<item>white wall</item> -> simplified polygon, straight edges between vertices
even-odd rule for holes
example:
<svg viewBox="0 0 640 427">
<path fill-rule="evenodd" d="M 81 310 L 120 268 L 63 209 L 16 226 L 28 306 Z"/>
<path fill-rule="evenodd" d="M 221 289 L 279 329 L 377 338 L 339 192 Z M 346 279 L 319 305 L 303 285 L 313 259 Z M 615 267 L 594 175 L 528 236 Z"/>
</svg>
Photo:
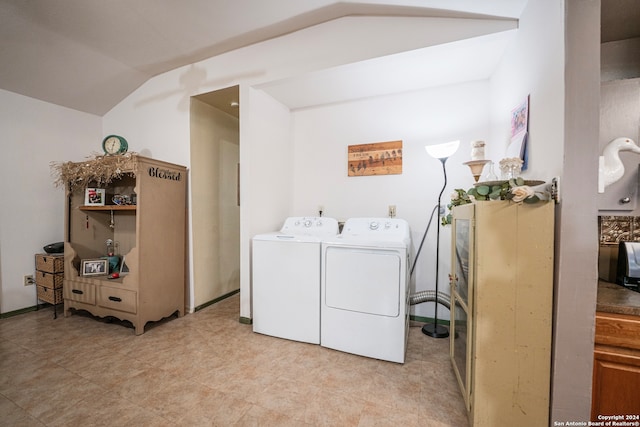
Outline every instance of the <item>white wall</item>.
<svg viewBox="0 0 640 427">
<path fill-rule="evenodd" d="M 429 157 L 423 146 L 459 139 L 461 143 L 460 150 L 447 161 L 448 184 L 441 200 L 445 207 L 454 188 L 471 188 L 474 181 L 469 169 L 463 162 L 470 160 L 470 140 L 487 139 L 489 132 L 488 107 L 489 81 L 478 81 L 327 106 L 293 111 L 294 173 L 293 216 L 316 215 L 318 206 L 324 206 L 324 215 L 342 220 L 352 217 L 387 217 L 389 205 L 397 205 L 397 217 L 406 219 L 411 226 L 414 254 L 419 244 L 443 184 L 443 175 L 440 161 Z M 403 173 L 398 175 L 347 177 L 347 151 L 349 145 L 388 141 L 403 140 Z M 416 287 L 412 291 L 434 289 L 436 228 L 434 219 L 415 271 Z M 450 244 L 450 226 L 441 229 L 440 290 L 449 292 L 448 280 Z M 413 314 L 432 317 L 434 304 L 422 304 L 414 307 Z M 440 318 L 448 318 L 447 308 L 442 308 L 438 311 Z"/>
<path fill-rule="evenodd" d="M 291 119 L 289 109 L 260 90 L 241 87 L 240 133 L 241 139 L 240 166 L 241 222 L 240 244 L 241 248 L 241 275 L 240 280 L 241 298 L 240 317 L 247 319 L 251 319 L 251 238 L 257 234 L 279 229 L 284 218 L 290 216 L 293 184 L 292 179 L 293 147 L 290 133 Z"/>
<path fill-rule="evenodd" d="M 634 78 L 640 77 L 640 37 L 605 43 L 601 44 L 601 80 L 605 81 Z"/>
<path fill-rule="evenodd" d="M 64 189 L 54 187 L 49 163 L 83 159 L 93 153 L 101 152 L 102 132 L 100 118 L 5 91 L 0 90 L 0 127 L 3 132 L 1 145 L 4 151 L 0 159 L 1 208 L 0 213 L 0 312 L 4 313 L 36 305 L 36 286 L 23 287 L 23 275 L 34 274 L 34 254 L 43 252 L 42 247 L 46 244 L 64 240 Z"/>
<path fill-rule="evenodd" d="M 522 174 L 526 179 L 539 179 L 550 182 L 551 178 L 561 174 L 563 165 L 564 88 L 564 46 L 558 41 L 563 39 L 563 7 L 561 2 L 546 0 L 529 2 L 519 22 L 519 29 L 512 44 L 506 51 L 502 62 L 491 78 L 491 137 L 492 145 L 491 156 L 497 161 L 504 157 L 506 148 L 510 140 L 510 125 L 511 111 L 530 95 L 529 124 L 529 169 Z M 499 148 L 497 153 L 493 148 Z"/>
</svg>

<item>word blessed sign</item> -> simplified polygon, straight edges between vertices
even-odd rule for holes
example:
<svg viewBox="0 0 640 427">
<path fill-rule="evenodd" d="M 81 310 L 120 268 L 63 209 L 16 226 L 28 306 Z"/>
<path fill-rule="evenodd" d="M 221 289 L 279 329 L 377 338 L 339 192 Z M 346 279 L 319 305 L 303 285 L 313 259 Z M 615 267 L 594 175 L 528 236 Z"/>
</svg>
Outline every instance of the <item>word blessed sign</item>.
<svg viewBox="0 0 640 427">
<path fill-rule="evenodd" d="M 177 172 L 166 169 L 162 169 L 157 167 L 150 167 L 148 170 L 149 176 L 157 178 L 170 180 L 177 181 L 181 181 L 182 176 L 180 172 Z"/>
</svg>

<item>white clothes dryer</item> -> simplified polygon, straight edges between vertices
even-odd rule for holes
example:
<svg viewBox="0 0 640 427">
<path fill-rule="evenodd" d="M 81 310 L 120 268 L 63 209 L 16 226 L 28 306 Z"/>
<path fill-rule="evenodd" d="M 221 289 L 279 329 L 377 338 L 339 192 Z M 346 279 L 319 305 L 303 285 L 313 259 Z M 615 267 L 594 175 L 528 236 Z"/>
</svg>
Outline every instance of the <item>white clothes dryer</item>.
<svg viewBox="0 0 640 427">
<path fill-rule="evenodd" d="M 385 218 L 354 218 L 346 221 L 341 234 L 335 238 L 325 240 L 322 245 L 321 326 L 321 346 L 368 357 L 400 363 L 404 363 L 408 336 L 409 308 L 409 261 L 411 240 L 409 224 L 404 220 Z"/>
<path fill-rule="evenodd" d="M 323 238 L 335 237 L 338 233 L 338 223 L 336 219 L 324 217 L 291 217 L 286 219 L 280 231 L 256 235 L 252 240 L 252 284 L 253 332 L 297 341 L 320 344 L 320 284 L 321 242 Z"/>
</svg>

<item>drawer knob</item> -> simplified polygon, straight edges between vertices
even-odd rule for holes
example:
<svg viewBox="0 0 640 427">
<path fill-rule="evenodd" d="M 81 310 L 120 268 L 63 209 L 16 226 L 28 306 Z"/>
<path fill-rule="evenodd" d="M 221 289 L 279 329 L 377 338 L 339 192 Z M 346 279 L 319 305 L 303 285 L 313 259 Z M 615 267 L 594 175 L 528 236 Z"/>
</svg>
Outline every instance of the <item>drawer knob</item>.
<svg viewBox="0 0 640 427">
<path fill-rule="evenodd" d="M 112 296 L 109 296 L 108 299 L 112 301 L 119 302 L 123 301 L 122 300 L 121 298 Z"/>
</svg>

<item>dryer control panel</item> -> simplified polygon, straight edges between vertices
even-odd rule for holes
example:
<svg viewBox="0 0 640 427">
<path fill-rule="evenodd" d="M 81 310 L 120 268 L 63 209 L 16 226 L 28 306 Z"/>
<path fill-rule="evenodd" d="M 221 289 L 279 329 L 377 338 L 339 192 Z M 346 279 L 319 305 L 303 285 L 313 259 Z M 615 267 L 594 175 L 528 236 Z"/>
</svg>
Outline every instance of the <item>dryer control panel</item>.
<svg viewBox="0 0 640 427">
<path fill-rule="evenodd" d="M 377 240 L 385 240 L 402 241 L 410 237 L 410 229 L 408 224 L 404 219 L 390 218 L 351 218 L 346 221 L 342 232 L 342 236 L 347 237 L 351 237 L 369 238 Z"/>
</svg>

